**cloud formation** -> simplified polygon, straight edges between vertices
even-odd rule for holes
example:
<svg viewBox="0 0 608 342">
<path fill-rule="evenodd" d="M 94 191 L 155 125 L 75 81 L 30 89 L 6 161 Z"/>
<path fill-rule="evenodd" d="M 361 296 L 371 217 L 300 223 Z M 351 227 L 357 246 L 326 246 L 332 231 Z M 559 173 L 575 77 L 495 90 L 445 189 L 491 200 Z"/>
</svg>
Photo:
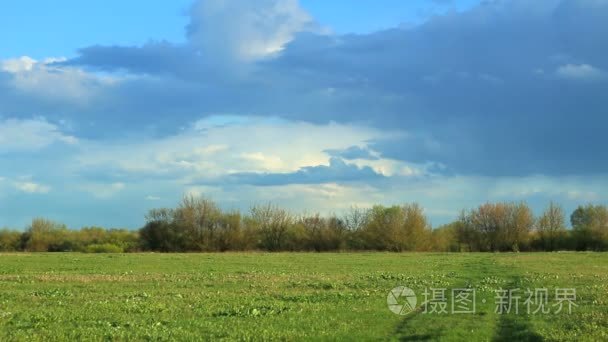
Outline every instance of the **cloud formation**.
<svg viewBox="0 0 608 342">
<path fill-rule="evenodd" d="M 240 6 L 240 2 L 200 1 L 192 10 L 188 46 L 175 46 L 165 43 L 134 47 L 94 47 L 82 50 L 81 56 L 68 63 L 109 70 L 126 70 L 137 74 L 172 75 L 178 79 L 167 80 L 176 93 L 160 95 L 163 103 L 149 104 L 153 111 L 175 102 L 188 103 L 184 111 L 208 113 L 219 110 L 240 114 L 251 110 L 306 121 L 366 122 L 377 127 L 397 127 L 417 134 L 395 144 L 407 145 L 398 152 L 391 146 L 379 151 L 389 157 L 415 162 L 439 161 L 457 172 L 507 175 L 541 173 L 596 173 L 606 169 L 608 158 L 596 158 L 600 150 L 580 149 L 576 146 L 600 146 L 601 129 L 606 123 L 600 94 L 608 87 L 607 82 L 569 84 L 565 95 L 560 80 L 601 80 L 608 51 L 599 44 L 608 34 L 601 18 L 608 19 L 608 5 L 602 2 L 582 0 L 540 1 L 500 0 L 484 3 L 466 12 L 454 12 L 434 17 L 422 25 L 410 28 L 398 28 L 365 35 L 326 35 L 306 29 L 311 20 L 293 1 L 266 1 L 263 6 Z M 218 63 L 214 58 L 197 52 L 194 43 L 212 46 L 224 37 L 237 46 L 243 40 L 275 47 L 252 49 L 274 51 L 239 76 L 209 67 Z M 242 29 L 237 25 L 229 30 L 207 17 L 217 12 L 221 18 L 234 12 L 234 16 L 250 18 Z M 582 132 L 591 132 L 572 137 L 571 118 L 580 114 L 580 105 L 585 107 Z M 231 70 L 240 70 L 243 61 L 223 58 L 231 61 Z M 240 38 L 240 31 L 267 38 L 259 39 Z M 145 87 L 150 99 L 157 93 L 152 83 Z M 261 17 L 267 18 L 272 29 L 254 22 Z M 571 136 L 567 143 L 560 137 Z M 238 48 L 228 47 L 236 55 Z M 387 145 L 379 141 L 377 149 Z M 128 91 L 141 92 L 140 87 Z"/>
<path fill-rule="evenodd" d="M 205 0 L 196 2 L 190 11 L 191 21 L 187 28 L 187 37 L 195 52 L 206 58 L 213 59 L 218 58 L 249 62 L 274 56 L 283 50 L 284 46 L 292 40 L 297 33 L 316 29 L 313 19 L 299 4 L 297 0 L 262 0 L 254 2 L 243 0 L 224 1 L 220 0 Z"/>
<path fill-rule="evenodd" d="M 78 142 L 77 138 L 63 132 L 60 125 L 48 122 L 45 118 L 19 119 L 12 118 L 8 119 L 4 119 L 0 118 L 0 154 L 4 153 L 39 150 L 55 143 L 74 145 Z"/>
<path fill-rule="evenodd" d="M 275 186 L 295 184 L 316 184 L 339 183 L 362 182 L 370 182 L 385 177 L 377 173 L 369 166 L 358 167 L 352 164 L 348 164 L 341 159 L 333 157 L 329 161 L 329 165 L 307 166 L 301 168 L 297 171 L 289 173 L 234 173 L 226 176 L 219 179 L 219 184 L 242 184 L 260 186 Z"/>
<path fill-rule="evenodd" d="M 32 174 L 37 184 L 49 184 L 48 196 L 73 196 L 94 201 L 152 199 L 162 205 L 185 191 L 204 191 L 235 205 L 250 200 L 278 198 L 307 208 L 343 207 L 349 199 L 361 203 L 420 199 L 440 213 L 453 213 L 457 207 L 494 198 L 540 200 L 555 196 L 566 201 L 605 200 L 608 153 L 604 147 L 608 84 L 608 2 L 595 0 L 487 0 L 469 10 L 433 16 L 424 23 L 364 34 L 332 34 L 306 12 L 296 0 L 198 0 L 192 5 L 183 43 L 151 41 L 140 46 L 82 46 L 76 58 L 37 61 L 24 56 L 0 62 L 0 161 L 6 166 L 0 177 L 16 179 L 23 174 Z M 4 196 L 17 188 L 4 186 Z M 582 180 L 593 179 L 593 189 Z"/>
<path fill-rule="evenodd" d="M 592 66 L 587 64 L 567 64 L 558 67 L 556 72 L 558 76 L 567 79 L 583 81 L 594 81 L 603 79 L 605 75 L 603 71 Z"/>
<path fill-rule="evenodd" d="M 47 193 L 50 191 L 50 187 L 45 185 L 38 184 L 33 182 L 17 182 L 13 185 L 19 190 L 26 193 Z"/>
</svg>

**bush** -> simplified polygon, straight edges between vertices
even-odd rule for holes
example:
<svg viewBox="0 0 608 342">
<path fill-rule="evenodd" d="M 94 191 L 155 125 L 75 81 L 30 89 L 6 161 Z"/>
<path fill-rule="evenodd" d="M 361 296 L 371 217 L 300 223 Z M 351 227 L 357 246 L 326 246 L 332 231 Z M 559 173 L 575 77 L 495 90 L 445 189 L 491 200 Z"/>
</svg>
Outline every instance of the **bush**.
<svg viewBox="0 0 608 342">
<path fill-rule="evenodd" d="M 271 204 L 254 206 L 249 214 L 243 215 L 238 211 L 226 211 L 209 199 L 185 196 L 176 208 L 152 209 L 146 217 L 146 225 L 138 231 L 97 227 L 85 227 L 79 230 L 68 229 L 65 225 L 44 219 L 35 219 L 24 232 L 0 229 L 0 251 L 115 253 L 142 251 L 175 252 L 213 252 L 253 250 L 278 251 L 330 251 L 351 250 L 410 251 L 470 252 L 509 251 L 608 250 L 608 207 L 604 205 L 579 206 L 571 215 L 572 230 L 567 229 L 563 209 L 552 202 L 537 220 L 526 203 L 486 203 L 474 209 L 462 212 L 458 220 L 433 230 L 421 207 L 416 204 L 386 207 L 380 204 L 368 209 L 353 208 L 342 216 L 316 214 L 296 216 L 286 210 Z"/>
<path fill-rule="evenodd" d="M 121 247 L 117 245 L 108 243 L 103 243 L 105 244 L 93 244 L 86 247 L 84 251 L 87 253 L 123 253 L 124 251 L 123 247 Z"/>
<path fill-rule="evenodd" d="M 69 234 L 70 233 L 65 225 L 41 218 L 33 219 L 30 226 L 26 231 L 24 235 L 25 250 L 33 252 L 58 252 L 73 251 L 73 241 L 71 241 Z"/>
<path fill-rule="evenodd" d="M 22 233 L 14 231 L 11 231 L 7 229 L 2 229 L 0 232 L 0 251 L 5 252 L 17 251 L 21 249 L 21 243 Z"/>
</svg>

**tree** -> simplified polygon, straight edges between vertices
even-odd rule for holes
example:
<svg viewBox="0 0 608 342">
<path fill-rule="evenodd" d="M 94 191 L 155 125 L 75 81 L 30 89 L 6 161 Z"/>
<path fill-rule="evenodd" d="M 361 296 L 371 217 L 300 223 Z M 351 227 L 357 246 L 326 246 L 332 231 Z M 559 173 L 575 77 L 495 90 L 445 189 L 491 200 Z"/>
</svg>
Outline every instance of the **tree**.
<svg viewBox="0 0 608 342">
<path fill-rule="evenodd" d="M 7 252 L 17 251 L 21 249 L 21 238 L 22 234 L 5 228 L 0 230 L 0 251 Z"/>
<path fill-rule="evenodd" d="M 423 208 L 416 203 L 403 205 L 401 208 L 404 216 L 403 228 L 403 232 L 407 238 L 405 241 L 405 249 L 412 251 L 424 251 L 430 249 L 430 235 L 431 231 L 430 226 L 424 212 Z"/>
<path fill-rule="evenodd" d="M 139 231 L 143 249 L 157 250 L 165 252 L 174 251 L 216 251 L 237 250 L 249 247 L 243 235 L 241 215 L 238 211 L 224 213 L 215 202 L 203 197 L 185 196 L 176 209 L 155 209 L 150 211 L 146 218 L 147 224 Z"/>
<path fill-rule="evenodd" d="M 487 203 L 482 205 L 476 210 L 471 211 L 470 217 L 467 221 L 471 224 L 473 229 L 479 233 L 481 238 L 481 244 L 480 249 L 483 251 L 498 251 L 501 249 L 506 225 L 508 218 L 508 213 L 506 205 L 503 203 L 495 203 L 497 204 Z"/>
<path fill-rule="evenodd" d="M 165 252 L 182 252 L 186 250 L 185 234 L 174 222 L 175 213 L 173 209 L 162 208 L 160 209 L 152 209 L 146 216 L 146 223 L 139 233 L 143 249 Z"/>
<path fill-rule="evenodd" d="M 465 250 L 469 252 L 482 251 L 483 249 L 482 236 L 480 230 L 473 223 L 473 212 L 470 213 L 465 210 L 463 210 L 460 214 L 459 218 L 457 222 L 455 222 L 455 230 L 456 238 L 459 244 L 460 248 Z"/>
<path fill-rule="evenodd" d="M 203 197 L 196 197 L 191 195 L 189 196 L 184 196 L 179 206 L 174 212 L 174 223 L 179 231 L 182 231 L 186 239 L 184 249 L 191 251 L 209 251 L 217 249 L 216 239 L 221 223 L 222 213 L 218 206 L 212 201 Z"/>
<path fill-rule="evenodd" d="M 285 245 L 288 230 L 292 225 L 294 220 L 292 215 L 285 210 L 271 204 L 251 207 L 250 216 L 247 222 L 258 231 L 260 238 L 260 247 L 270 251 L 280 251 Z"/>
<path fill-rule="evenodd" d="M 349 210 L 342 216 L 341 220 L 343 223 L 346 231 L 345 238 L 347 239 L 346 244 L 349 248 L 357 250 L 358 249 L 365 249 L 367 244 L 363 241 L 362 234 L 363 229 L 368 225 L 371 209 L 363 209 L 352 205 Z"/>
<path fill-rule="evenodd" d="M 327 249 L 326 244 L 324 240 L 326 227 L 327 224 L 324 218 L 322 218 L 318 213 L 311 216 L 304 216 L 299 220 L 298 224 L 303 228 L 304 236 L 303 246 L 300 247 L 310 250 L 313 250 L 319 252 Z"/>
<path fill-rule="evenodd" d="M 533 227 L 534 221 L 534 217 L 531 210 L 524 202 L 520 203 L 487 203 L 480 206 L 477 209 L 462 213 L 457 228 L 457 233 L 459 242 L 467 244 L 470 250 L 489 251 L 516 251 L 527 248 L 530 240 L 530 233 Z"/>
<path fill-rule="evenodd" d="M 376 205 L 369 211 L 369 215 L 367 223 L 359 232 L 364 248 L 374 250 L 378 250 L 401 251 L 405 250 L 406 237 L 401 229 L 403 224 L 404 218 L 403 212 L 399 206 L 385 207 L 380 205 Z"/>
<path fill-rule="evenodd" d="M 35 252 L 49 252 L 70 251 L 74 250 L 73 245 L 73 241 L 68 240 L 68 230 L 66 226 L 43 218 L 37 218 L 32 220 L 31 224 L 24 235 L 24 240 L 25 250 Z"/>
<path fill-rule="evenodd" d="M 432 230 L 431 240 L 432 242 L 431 250 L 441 252 L 460 252 L 460 245 L 457 236 L 457 229 L 459 226 L 459 222 L 452 222 L 452 223 L 440 226 Z"/>
<path fill-rule="evenodd" d="M 241 214 L 237 211 L 232 211 L 234 212 L 223 213 L 218 217 L 216 237 L 214 241 L 216 245 L 215 248 L 220 251 L 237 250 L 242 250 L 248 248 L 243 237 Z"/>
<path fill-rule="evenodd" d="M 571 215 L 571 221 L 578 249 L 585 250 L 604 250 L 608 249 L 608 208 L 600 205 L 592 205 L 590 204 L 586 206 L 579 206 Z"/>
<path fill-rule="evenodd" d="M 545 210 L 539 219 L 537 227 L 540 241 L 542 248 L 547 251 L 554 251 L 563 246 L 563 240 L 566 234 L 565 217 L 562 207 L 551 201 L 549 205 Z"/>
<path fill-rule="evenodd" d="M 342 219 L 344 223 L 345 228 L 351 231 L 356 231 L 360 230 L 368 223 L 370 209 L 364 209 L 354 206 L 352 206 L 345 214 Z"/>
<path fill-rule="evenodd" d="M 359 230 L 358 234 L 364 248 L 376 250 L 402 251 L 427 250 L 430 246 L 430 229 L 426 218 L 421 207 L 415 203 L 401 206 L 384 207 L 379 205 L 372 208 L 368 213 L 365 225 Z"/>
<path fill-rule="evenodd" d="M 335 216 L 327 217 L 322 217 L 319 213 L 309 216 L 303 215 L 295 225 L 291 238 L 293 245 L 291 249 L 296 250 L 310 250 L 319 252 L 344 249 L 346 246 L 346 238 L 347 230 L 343 221 Z"/>
<path fill-rule="evenodd" d="M 530 239 L 530 233 L 532 230 L 534 225 L 535 219 L 532 211 L 527 204 L 521 202 L 519 203 L 515 203 L 507 204 L 506 206 L 508 214 L 508 221 L 504 226 L 505 230 L 503 240 L 504 238 L 503 246 L 512 251 L 517 252 L 521 250 L 525 250 L 528 247 Z"/>
</svg>

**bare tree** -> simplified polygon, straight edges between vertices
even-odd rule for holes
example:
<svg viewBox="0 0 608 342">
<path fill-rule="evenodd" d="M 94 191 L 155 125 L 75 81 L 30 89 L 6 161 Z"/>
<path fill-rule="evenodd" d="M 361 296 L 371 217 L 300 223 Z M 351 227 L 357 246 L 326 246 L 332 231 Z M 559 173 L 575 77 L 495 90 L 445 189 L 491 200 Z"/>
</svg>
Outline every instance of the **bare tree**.
<svg viewBox="0 0 608 342">
<path fill-rule="evenodd" d="M 538 230 L 540 239 L 544 250 L 553 251 L 559 248 L 559 244 L 566 232 L 565 216 L 562 207 L 552 202 L 551 202 L 538 220 Z"/>
<path fill-rule="evenodd" d="M 352 206 L 344 215 L 342 219 L 346 228 L 351 231 L 357 231 L 363 228 L 367 223 L 369 219 L 369 215 L 370 209 L 363 209 L 356 206 Z"/>
<path fill-rule="evenodd" d="M 260 241 L 261 247 L 271 251 L 277 251 L 282 249 L 284 245 L 288 230 L 293 223 L 294 220 L 292 215 L 285 210 L 271 204 L 251 207 L 250 219 L 249 222 L 257 227 L 260 235 Z"/>
</svg>

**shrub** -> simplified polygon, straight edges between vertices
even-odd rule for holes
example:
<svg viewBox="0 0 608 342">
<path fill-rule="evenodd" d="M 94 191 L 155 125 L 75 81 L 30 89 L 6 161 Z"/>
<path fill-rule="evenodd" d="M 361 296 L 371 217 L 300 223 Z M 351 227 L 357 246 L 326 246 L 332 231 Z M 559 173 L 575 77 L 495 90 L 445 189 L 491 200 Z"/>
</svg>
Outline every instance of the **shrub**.
<svg viewBox="0 0 608 342">
<path fill-rule="evenodd" d="M 86 247 L 84 251 L 87 253 L 123 253 L 124 251 L 123 247 L 121 247 L 117 245 L 108 243 L 103 243 L 105 244 L 93 244 Z"/>
<path fill-rule="evenodd" d="M 24 235 L 25 244 L 25 248 L 27 251 L 38 252 L 49 252 L 72 251 L 73 242 L 69 240 L 69 233 L 66 226 L 46 219 L 37 218 L 32 221 L 32 223 Z"/>
<path fill-rule="evenodd" d="M 22 233 L 6 229 L 2 229 L 0 232 L 0 251 L 7 252 L 20 250 L 21 246 L 21 239 Z"/>
</svg>

